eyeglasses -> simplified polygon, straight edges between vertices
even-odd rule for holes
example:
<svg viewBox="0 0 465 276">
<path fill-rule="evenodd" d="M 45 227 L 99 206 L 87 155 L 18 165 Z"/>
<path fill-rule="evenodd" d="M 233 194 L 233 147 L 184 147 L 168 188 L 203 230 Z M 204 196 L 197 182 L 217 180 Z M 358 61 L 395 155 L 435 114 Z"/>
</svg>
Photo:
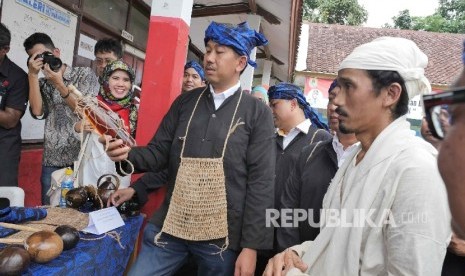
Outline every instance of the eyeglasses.
<svg viewBox="0 0 465 276">
<path fill-rule="evenodd" d="M 423 95 L 423 100 L 425 113 L 428 126 L 433 136 L 439 139 L 443 139 L 446 135 L 452 121 L 451 113 L 451 109 L 452 105 L 460 103 L 465 103 L 465 87 L 457 87 L 437 94 Z"/>
</svg>

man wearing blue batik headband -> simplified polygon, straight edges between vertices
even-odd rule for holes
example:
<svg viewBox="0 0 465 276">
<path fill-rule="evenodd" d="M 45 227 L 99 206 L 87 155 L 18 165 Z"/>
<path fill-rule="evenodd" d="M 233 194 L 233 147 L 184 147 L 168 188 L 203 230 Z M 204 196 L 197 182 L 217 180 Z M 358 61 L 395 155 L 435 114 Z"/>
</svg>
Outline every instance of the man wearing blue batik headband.
<svg viewBox="0 0 465 276">
<path fill-rule="evenodd" d="M 331 139 L 327 126 L 320 120 L 318 116 L 312 109 L 306 100 L 302 90 L 296 85 L 289 83 L 279 83 L 269 88 L 268 95 L 276 129 L 276 142 L 274 147 L 276 148 L 275 201 L 274 208 L 278 210 L 282 208 L 280 200 L 287 182 L 293 172 L 300 153 L 304 147 L 317 142 Z M 270 252 L 263 252 L 259 256 L 258 269 L 263 271 L 268 260 L 263 261 L 262 256 L 278 254 L 276 241 L 274 247 L 274 251 Z"/>
<path fill-rule="evenodd" d="M 327 125 L 323 123 L 312 109 L 306 100 L 302 90 L 297 86 L 293 84 L 283 82 L 270 87 L 268 91 L 268 95 L 276 129 L 276 150 L 277 148 L 276 163 L 275 198 L 275 208 L 279 209 L 282 190 L 294 167 L 294 165 L 303 147 L 315 142 L 329 140 L 331 136 L 328 131 Z"/>
<path fill-rule="evenodd" d="M 285 100 L 295 100 L 297 105 L 303 111 L 305 119 L 309 119 L 317 128 L 322 129 L 328 130 L 328 126 L 324 123 L 323 123 L 307 101 L 300 87 L 290 83 L 283 83 L 278 84 L 271 87 L 268 92 L 269 100 L 275 99 L 278 100 L 280 99 Z"/>
<path fill-rule="evenodd" d="M 247 22 L 243 22 L 232 28 L 227 26 L 226 24 L 222 24 L 214 22 L 212 22 L 207 29 L 205 35 L 204 41 L 207 46 L 210 41 L 221 45 L 228 46 L 234 50 L 238 55 L 247 57 L 247 63 L 255 68 L 257 66 L 255 62 L 250 59 L 250 53 L 255 47 L 264 45 L 268 44 L 268 40 L 261 34 L 252 29 L 248 26 Z"/>
<path fill-rule="evenodd" d="M 145 229 L 141 250 L 128 275 L 173 275 L 192 254 L 198 266 L 198 275 L 254 275 L 258 250 L 271 249 L 273 245 L 273 227 L 266 227 L 266 210 L 273 208 L 275 168 L 275 148 L 273 119 L 269 108 L 247 93 L 242 92 L 240 85 L 240 76 L 248 64 L 256 66 L 249 56 L 253 48 L 267 43 L 266 38 L 248 27 L 247 23 L 232 26 L 211 22 L 205 33 L 206 52 L 203 61 L 208 87 L 198 88 L 182 94 L 174 101 L 152 140 L 144 147 L 121 147 L 122 140 L 111 141 L 107 136 L 108 156 L 125 170 L 128 166 L 127 159 L 131 162 L 137 172 L 168 170 L 167 192 L 163 203 L 150 220 Z M 135 195 L 139 198 L 145 198 L 148 190 L 138 185 L 115 191 L 110 200 L 113 205 L 118 205 Z M 183 215 L 177 216 L 181 210 Z"/>
<path fill-rule="evenodd" d="M 189 61 L 185 64 L 184 68 L 184 72 L 182 86 L 182 92 L 180 93 L 184 93 L 192 90 L 196 88 L 203 87 L 205 86 L 205 74 L 203 69 L 201 65 L 195 61 Z"/>
</svg>

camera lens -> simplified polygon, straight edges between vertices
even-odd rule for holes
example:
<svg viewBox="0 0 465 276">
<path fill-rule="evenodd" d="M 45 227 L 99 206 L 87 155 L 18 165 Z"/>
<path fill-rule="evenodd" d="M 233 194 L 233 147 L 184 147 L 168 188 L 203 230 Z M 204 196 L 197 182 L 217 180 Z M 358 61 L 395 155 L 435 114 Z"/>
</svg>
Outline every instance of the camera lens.
<svg viewBox="0 0 465 276">
<path fill-rule="evenodd" d="M 54 57 L 52 58 L 48 61 L 48 62 L 51 69 L 56 72 L 59 70 L 62 65 L 62 61 L 58 58 Z"/>
<path fill-rule="evenodd" d="M 42 58 L 44 64 L 49 64 L 49 65 L 51 69 L 52 70 L 56 72 L 60 69 L 62 65 L 62 61 L 58 58 L 54 56 L 51 52 L 47 51 L 37 55 L 35 58 L 35 59 Z"/>
</svg>

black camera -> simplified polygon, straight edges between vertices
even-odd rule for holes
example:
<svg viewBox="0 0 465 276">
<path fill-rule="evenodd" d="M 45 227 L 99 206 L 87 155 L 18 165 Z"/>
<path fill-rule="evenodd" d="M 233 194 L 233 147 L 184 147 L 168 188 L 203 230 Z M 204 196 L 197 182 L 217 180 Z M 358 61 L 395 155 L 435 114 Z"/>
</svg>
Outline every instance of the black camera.
<svg viewBox="0 0 465 276">
<path fill-rule="evenodd" d="M 57 72 L 59 70 L 63 63 L 62 63 L 61 59 L 58 58 L 54 56 L 51 52 L 47 51 L 46 51 L 41 54 L 39 54 L 34 58 L 36 59 L 41 58 L 43 59 L 43 63 L 45 64 L 47 63 L 53 71 Z"/>
</svg>

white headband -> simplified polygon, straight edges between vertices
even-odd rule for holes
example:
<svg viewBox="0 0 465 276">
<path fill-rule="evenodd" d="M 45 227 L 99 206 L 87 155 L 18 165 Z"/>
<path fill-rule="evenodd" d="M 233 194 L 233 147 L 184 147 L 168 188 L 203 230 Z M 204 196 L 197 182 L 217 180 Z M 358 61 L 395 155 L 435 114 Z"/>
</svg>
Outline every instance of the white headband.
<svg viewBox="0 0 465 276">
<path fill-rule="evenodd" d="M 431 93 L 431 86 L 429 81 L 424 75 L 424 70 L 428 63 L 428 58 L 418 47 L 413 41 L 404 38 L 396 37 L 380 37 L 368 43 L 361 45 L 354 49 L 352 53 L 343 60 L 339 67 L 339 70 L 350 68 L 354 69 L 394 71 L 398 72 L 404 80 L 408 95 L 410 100 L 417 95 L 427 94 Z"/>
</svg>

